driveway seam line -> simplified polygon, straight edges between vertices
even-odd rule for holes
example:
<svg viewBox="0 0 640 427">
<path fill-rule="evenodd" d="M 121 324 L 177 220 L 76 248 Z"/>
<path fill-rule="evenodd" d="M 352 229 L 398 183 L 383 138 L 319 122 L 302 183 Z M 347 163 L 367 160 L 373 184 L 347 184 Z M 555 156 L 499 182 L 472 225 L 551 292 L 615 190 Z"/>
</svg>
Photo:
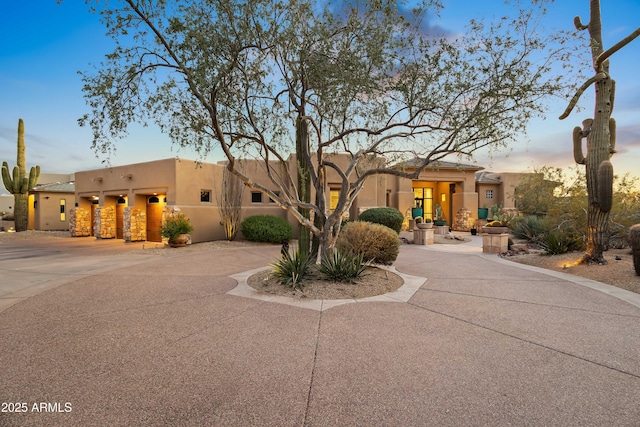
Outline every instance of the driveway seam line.
<svg viewBox="0 0 640 427">
<path fill-rule="evenodd" d="M 580 356 L 573 354 L 539 343 L 532 341 L 504 332 L 451 315 L 421 306 L 411 302 L 407 303 L 417 308 L 455 320 L 492 332 L 532 345 L 583 361 L 592 364 L 623 374 L 639 379 L 640 379 L 640 374 L 637 374 L 619 369 L 596 361 L 590 360 Z"/>
</svg>

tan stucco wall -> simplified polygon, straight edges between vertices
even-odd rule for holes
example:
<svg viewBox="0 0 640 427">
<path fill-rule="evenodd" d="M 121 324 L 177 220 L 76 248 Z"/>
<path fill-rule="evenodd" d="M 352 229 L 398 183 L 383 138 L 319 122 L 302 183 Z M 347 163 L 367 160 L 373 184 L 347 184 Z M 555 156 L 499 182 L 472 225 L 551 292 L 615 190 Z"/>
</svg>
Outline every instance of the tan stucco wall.
<svg viewBox="0 0 640 427">
<path fill-rule="evenodd" d="M 37 192 L 30 196 L 30 207 L 29 211 L 33 216 L 33 228 L 37 230 L 47 231 L 62 230 L 69 230 L 69 211 L 74 205 L 75 197 L 73 193 L 47 192 Z M 60 200 L 65 199 L 65 218 L 61 221 L 60 210 Z M 37 203 L 37 207 L 33 208 L 35 202 Z"/>
<path fill-rule="evenodd" d="M 197 166 L 192 160 L 171 159 L 80 172 L 76 173 L 76 202 L 80 208 L 90 209 L 92 196 L 97 196 L 101 207 L 114 207 L 120 196 L 126 198 L 128 206 L 145 209 L 148 198 L 155 193 L 160 197 L 166 197 L 167 206 L 181 210 L 190 218 L 193 225 L 192 242 L 224 239 L 224 234 L 217 205 L 221 189 L 224 164 L 203 163 Z M 475 170 L 440 167 L 424 170 L 416 181 L 391 175 L 372 176 L 368 179 L 349 212 L 351 218 L 355 219 L 361 209 L 388 205 L 406 213 L 414 206 L 413 186 L 427 186 L 434 189 L 434 202 L 442 205 L 446 221 L 451 225 L 457 212 L 464 208 L 469 209 L 477 218 L 477 208 L 483 206 L 483 202 L 487 207 L 500 201 L 501 194 L 495 184 L 486 188 L 494 189 L 494 199 L 489 201 L 483 200 L 485 185 L 479 184 L 476 193 Z M 292 216 L 272 202 L 264 194 L 260 203 L 252 202 L 251 193 L 255 191 L 244 185 L 241 218 L 261 214 L 275 215 L 287 219 L 292 225 L 297 236 L 297 223 Z M 260 161 L 242 160 L 240 165 L 247 176 L 274 191 L 280 191 L 276 185 L 271 183 Z M 294 183 L 296 179 L 295 156 L 291 156 L 284 164 L 276 163 L 282 177 L 288 170 Z M 341 180 L 335 171 L 328 169 L 326 194 L 328 199 L 330 188 L 340 185 Z M 520 174 L 502 174 L 508 177 L 505 192 L 512 192 L 509 186 L 518 179 Z M 348 163 L 348 157 L 335 155 L 330 159 L 344 168 Z M 211 190 L 210 202 L 201 202 L 200 197 L 201 190 Z M 451 193 L 450 184 L 455 184 L 455 193 Z M 73 205 L 69 199 L 67 203 L 69 210 Z M 316 197 L 312 190 L 312 200 Z M 444 193 L 445 201 L 441 201 Z"/>
</svg>

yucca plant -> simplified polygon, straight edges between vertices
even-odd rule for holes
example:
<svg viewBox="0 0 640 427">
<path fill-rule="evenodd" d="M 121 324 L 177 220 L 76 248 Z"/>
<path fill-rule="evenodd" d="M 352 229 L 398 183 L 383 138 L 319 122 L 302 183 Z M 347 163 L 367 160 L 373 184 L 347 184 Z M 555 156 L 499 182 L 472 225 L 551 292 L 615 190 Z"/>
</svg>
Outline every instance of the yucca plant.
<svg viewBox="0 0 640 427">
<path fill-rule="evenodd" d="M 354 283 L 357 278 L 371 265 L 371 261 L 364 262 L 364 253 L 356 254 L 334 250 L 332 254 L 326 255 L 322 258 L 321 263 L 318 267 L 319 272 L 326 278 L 334 281 Z"/>
<path fill-rule="evenodd" d="M 271 265 L 274 275 L 280 280 L 281 284 L 291 287 L 293 289 L 299 288 L 301 291 L 303 287 L 302 282 L 309 273 L 309 269 L 314 264 L 314 257 L 302 253 L 298 250 L 292 256 L 288 251 L 284 252 L 282 256 L 278 261 Z"/>
</svg>

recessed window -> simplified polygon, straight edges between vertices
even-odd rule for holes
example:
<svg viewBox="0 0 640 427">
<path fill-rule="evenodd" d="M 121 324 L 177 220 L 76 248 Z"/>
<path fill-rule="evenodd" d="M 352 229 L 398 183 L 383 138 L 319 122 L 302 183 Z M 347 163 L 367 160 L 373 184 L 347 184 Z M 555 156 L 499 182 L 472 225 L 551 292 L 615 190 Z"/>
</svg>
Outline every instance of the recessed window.
<svg viewBox="0 0 640 427">
<path fill-rule="evenodd" d="M 211 203 L 211 190 L 201 190 L 200 199 L 201 197 L 201 202 L 206 203 Z"/>
<path fill-rule="evenodd" d="M 488 199 L 492 199 L 493 197 L 493 190 L 486 190 L 485 197 Z"/>
<path fill-rule="evenodd" d="M 252 192 L 251 195 L 251 199 L 252 203 L 262 203 L 262 193 L 260 192 Z"/>
<path fill-rule="evenodd" d="M 278 191 L 274 192 L 275 195 L 279 197 L 280 196 L 280 192 L 276 192 Z M 268 199 L 270 199 L 270 203 L 275 203 L 275 200 L 271 198 Z"/>
</svg>

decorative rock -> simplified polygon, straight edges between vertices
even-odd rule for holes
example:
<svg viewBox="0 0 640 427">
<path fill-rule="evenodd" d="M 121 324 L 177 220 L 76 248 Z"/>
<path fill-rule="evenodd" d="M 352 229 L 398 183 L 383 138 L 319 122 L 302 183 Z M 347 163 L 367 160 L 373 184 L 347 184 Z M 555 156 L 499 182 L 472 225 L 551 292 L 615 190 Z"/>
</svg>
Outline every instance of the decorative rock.
<svg viewBox="0 0 640 427">
<path fill-rule="evenodd" d="M 471 227 L 469 225 L 473 218 L 471 211 L 465 208 L 461 208 L 456 214 L 452 228 L 455 231 L 469 231 Z"/>
</svg>

